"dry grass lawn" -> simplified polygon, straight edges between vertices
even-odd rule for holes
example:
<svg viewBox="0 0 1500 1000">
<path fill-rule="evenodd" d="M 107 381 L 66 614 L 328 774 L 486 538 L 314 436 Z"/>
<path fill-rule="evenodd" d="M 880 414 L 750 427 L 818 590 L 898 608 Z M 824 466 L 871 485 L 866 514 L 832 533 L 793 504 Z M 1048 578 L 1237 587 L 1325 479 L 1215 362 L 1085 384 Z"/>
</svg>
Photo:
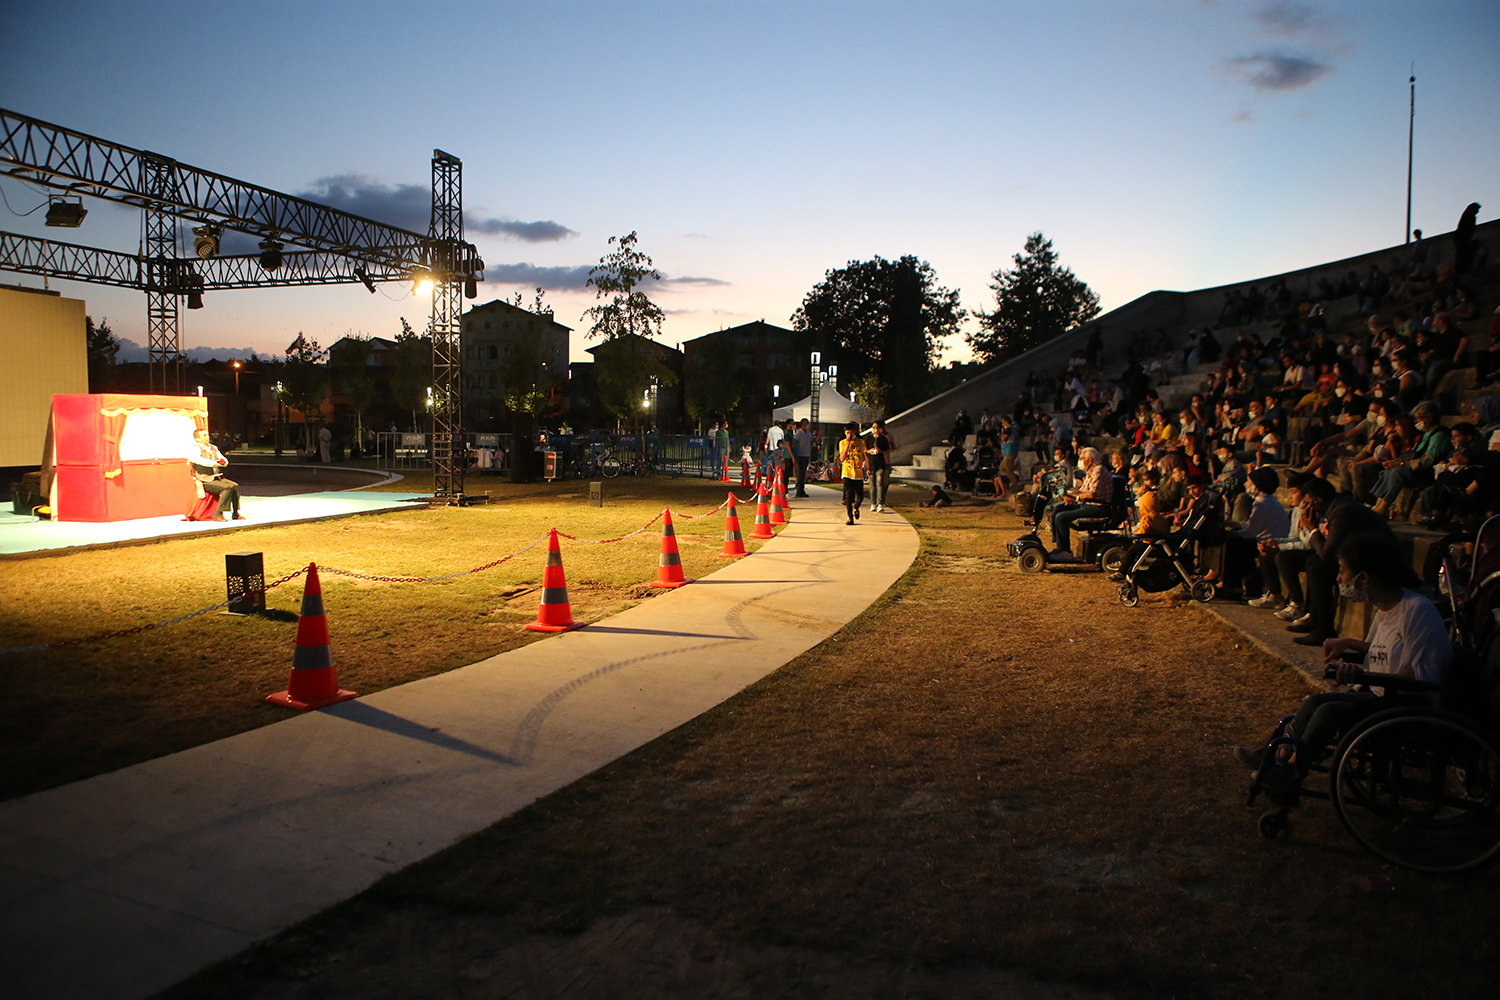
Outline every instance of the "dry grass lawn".
<svg viewBox="0 0 1500 1000">
<path fill-rule="evenodd" d="M 607 538 L 637 529 L 670 505 L 680 514 L 702 514 L 726 498 L 719 483 L 656 478 L 611 480 L 603 509 L 587 506 L 587 483 L 495 485 L 492 504 L 467 508 L 426 508 L 57 556 L 8 561 L 0 582 L 0 648 L 82 638 L 153 622 L 215 604 L 225 599 L 224 553 L 263 551 L 268 583 L 315 561 L 318 565 L 378 575 L 435 576 L 473 568 L 533 542 L 552 527 L 584 539 Z M 263 703 L 264 696 L 287 685 L 303 581 L 299 578 L 267 594 L 278 618 L 234 617 L 217 612 L 135 635 L 0 657 L 0 679 L 9 695 L 0 705 L 0 799 L 33 792 L 285 719 L 287 711 Z M 320 573 L 335 663 L 342 686 L 367 693 L 464 665 L 541 638 L 520 627 L 536 618 L 545 542 L 498 568 L 432 585 L 379 583 Z M 610 546 L 561 542 L 574 617 L 594 621 L 654 595 L 660 526 Z M 686 574 L 700 577 L 720 567 L 723 516 L 674 522 Z M 742 531 L 748 535 L 755 511 L 741 507 Z M 393 486 L 417 492 L 432 485 L 410 480 Z"/>
<path fill-rule="evenodd" d="M 994 506 L 961 506 L 941 511 L 908 511 L 924 536 L 918 563 L 888 595 L 840 633 L 726 704 L 499 824 L 169 992 L 168 997 L 349 997 L 966 996 L 1385 997 L 1493 997 L 1500 881 L 1495 868 L 1457 880 L 1383 869 L 1315 802 L 1299 813 L 1293 841 L 1262 842 L 1242 798 L 1248 781 L 1227 748 L 1258 738 L 1307 691 L 1302 681 L 1181 602 L 1155 598 L 1125 610 L 1099 573 L 1062 572 L 1024 578 L 1002 551 L 1020 523 Z M 1387 875 L 1385 889 L 1361 891 L 1360 876 Z"/>
</svg>

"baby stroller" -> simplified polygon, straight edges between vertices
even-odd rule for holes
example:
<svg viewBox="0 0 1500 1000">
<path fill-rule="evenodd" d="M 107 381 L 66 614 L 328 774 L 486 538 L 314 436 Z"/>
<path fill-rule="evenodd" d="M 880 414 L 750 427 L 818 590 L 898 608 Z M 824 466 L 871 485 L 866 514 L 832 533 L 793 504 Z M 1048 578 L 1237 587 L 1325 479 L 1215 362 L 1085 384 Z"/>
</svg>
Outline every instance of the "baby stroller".
<svg viewBox="0 0 1500 1000">
<path fill-rule="evenodd" d="M 1183 527 L 1164 536 L 1152 538 L 1144 550 L 1121 566 L 1124 580 L 1117 589 L 1118 600 L 1126 607 L 1135 607 L 1139 602 L 1139 591 L 1155 593 L 1169 590 L 1180 585 L 1187 588 L 1193 600 L 1206 603 L 1214 599 L 1215 593 L 1214 581 L 1197 578 L 1191 570 L 1194 561 L 1192 545 L 1206 535 L 1222 530 L 1222 507 L 1219 492 L 1209 487 L 1190 509 Z"/>
</svg>

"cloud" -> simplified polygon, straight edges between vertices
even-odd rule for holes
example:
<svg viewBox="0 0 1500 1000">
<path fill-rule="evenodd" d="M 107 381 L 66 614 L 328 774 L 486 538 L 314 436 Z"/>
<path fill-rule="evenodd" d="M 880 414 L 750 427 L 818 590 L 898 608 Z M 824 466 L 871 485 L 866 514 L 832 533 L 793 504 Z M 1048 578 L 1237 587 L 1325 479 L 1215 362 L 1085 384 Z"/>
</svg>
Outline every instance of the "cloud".
<svg viewBox="0 0 1500 1000">
<path fill-rule="evenodd" d="M 363 217 L 418 233 L 427 233 L 431 214 L 431 190 L 426 186 L 406 184 L 388 184 L 363 174 L 351 173 L 321 178 L 315 181 L 312 189 L 298 193 L 299 197 Z M 526 222 L 481 217 L 465 214 L 465 230 L 491 235 L 500 235 L 530 243 L 553 242 L 579 234 L 553 220 Z"/>
<path fill-rule="evenodd" d="M 1310 85 L 1331 72 L 1333 67 L 1310 58 L 1279 53 L 1267 53 L 1234 58 L 1227 61 L 1226 66 L 1231 75 L 1241 79 L 1257 90 L 1279 93 L 1293 91 Z"/>
<path fill-rule="evenodd" d="M 592 265 L 562 266 L 539 266 L 529 263 L 486 264 L 484 283 L 518 285 L 528 288 L 540 287 L 547 290 L 560 291 L 581 290 L 585 287 Z"/>
<path fill-rule="evenodd" d="M 1248 108 L 1242 108 L 1234 115 L 1232 120 L 1236 123 L 1252 123 L 1255 119 L 1252 111 Z"/>
<path fill-rule="evenodd" d="M 553 242 L 579 235 L 577 232 L 552 220 L 529 222 L 510 221 L 497 219 L 481 219 L 465 217 L 466 230 L 491 235 L 504 235 L 529 243 Z"/>
<path fill-rule="evenodd" d="M 363 217 L 415 232 L 425 233 L 430 223 L 431 209 L 431 190 L 426 186 L 406 184 L 390 185 L 363 174 L 352 173 L 319 178 L 311 189 L 297 193 L 299 197 Z"/>
<path fill-rule="evenodd" d="M 687 233 L 684 238 L 699 239 L 706 239 L 709 237 L 705 234 L 697 233 Z"/>
<path fill-rule="evenodd" d="M 1327 19 L 1318 13 L 1310 4 L 1297 2 L 1293 0 L 1275 0 L 1256 9 L 1251 15 L 1266 34 L 1278 37 L 1294 38 L 1301 37 L 1310 32 L 1323 29 L 1327 24 Z"/>
<path fill-rule="evenodd" d="M 701 287 L 728 286 L 730 282 L 709 277 L 687 276 L 667 277 L 662 279 L 661 284 L 675 286 L 679 285 Z"/>
</svg>

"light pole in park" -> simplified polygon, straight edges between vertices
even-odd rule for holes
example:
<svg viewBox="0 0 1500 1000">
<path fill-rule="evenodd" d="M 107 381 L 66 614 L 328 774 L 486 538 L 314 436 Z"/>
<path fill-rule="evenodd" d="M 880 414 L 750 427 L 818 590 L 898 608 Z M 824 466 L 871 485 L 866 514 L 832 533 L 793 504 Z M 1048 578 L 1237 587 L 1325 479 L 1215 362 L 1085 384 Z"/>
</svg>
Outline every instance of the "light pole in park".
<svg viewBox="0 0 1500 1000">
<path fill-rule="evenodd" d="M 1415 87 L 1414 66 L 1413 62 L 1409 82 L 1410 91 L 1409 106 L 1408 178 L 1407 191 L 1405 236 L 1404 243 L 1409 243 L 1411 239 L 1412 227 L 1412 220 L 1411 215 L 1414 137 L 1414 95 Z"/>
</svg>

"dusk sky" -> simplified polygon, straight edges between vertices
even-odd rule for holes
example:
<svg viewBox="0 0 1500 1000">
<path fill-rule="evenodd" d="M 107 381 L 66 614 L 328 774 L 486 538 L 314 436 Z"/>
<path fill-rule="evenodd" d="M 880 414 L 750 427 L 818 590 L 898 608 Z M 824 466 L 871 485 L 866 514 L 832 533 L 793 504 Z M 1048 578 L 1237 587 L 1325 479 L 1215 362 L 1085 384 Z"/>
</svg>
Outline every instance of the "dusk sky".
<svg viewBox="0 0 1500 1000">
<path fill-rule="evenodd" d="M 425 232 L 434 147 L 463 158 L 468 233 L 489 266 L 479 302 L 544 285 L 559 322 L 574 327 L 573 358 L 586 358 L 584 278 L 612 236 L 634 231 L 669 281 L 651 295 L 669 313 L 662 341 L 673 344 L 753 318 L 784 324 L 825 270 L 874 256 L 924 258 L 970 310 L 993 305 L 989 278 L 1039 229 L 1109 310 L 1153 289 L 1190 289 L 1266 275 L 1401 243 L 1405 208 L 1408 65 L 1418 76 L 1413 225 L 1446 233 L 1469 201 L 1482 202 L 1481 222 L 1500 212 L 1500 3 L 1475 2 L 921 2 L 354 3 L 53 1 L 0 6 L 0 106 L 222 173 Z M 394 337 L 404 316 L 420 329 L 429 303 L 390 283 L 373 296 L 359 286 L 211 293 L 201 311 L 183 312 L 183 344 L 280 353 L 300 330 L 328 345 L 348 332 Z M 140 239 L 140 212 L 92 200 L 82 229 L 43 229 L 38 190 L 5 178 L 1 229 L 134 252 Z M 145 342 L 144 295 L 101 286 L 53 282 L 123 337 Z M 40 279 L 6 273 L 0 281 L 38 286 Z M 962 342 L 950 342 L 944 358 L 968 358 Z"/>
</svg>

